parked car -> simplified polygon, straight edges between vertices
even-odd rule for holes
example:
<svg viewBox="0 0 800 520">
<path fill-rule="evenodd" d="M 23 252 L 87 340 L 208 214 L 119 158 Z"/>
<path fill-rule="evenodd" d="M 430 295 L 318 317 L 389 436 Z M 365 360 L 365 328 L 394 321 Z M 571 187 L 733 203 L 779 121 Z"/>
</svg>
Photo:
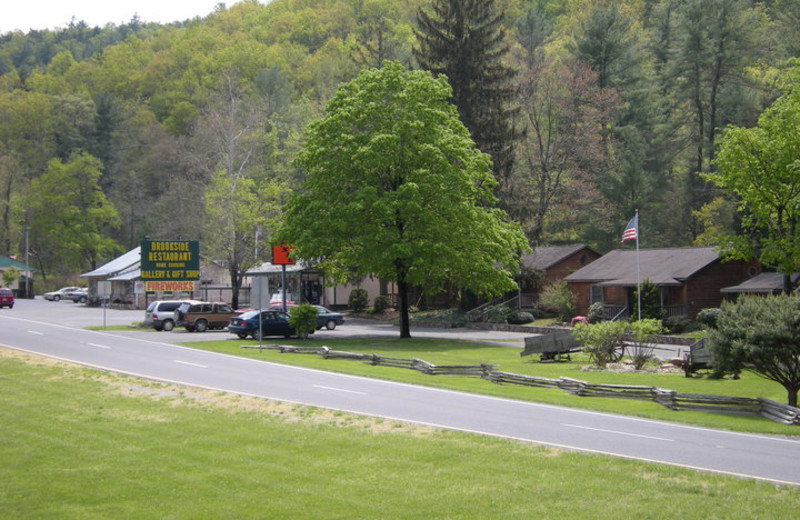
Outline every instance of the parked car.
<svg viewBox="0 0 800 520">
<path fill-rule="evenodd" d="M 0 308 L 5 307 L 13 308 L 15 301 L 13 291 L 9 288 L 0 288 Z"/>
<path fill-rule="evenodd" d="M 174 311 L 175 326 L 181 326 L 190 332 L 203 332 L 210 329 L 212 330 L 225 329 L 232 318 L 239 316 L 240 312 L 233 310 L 229 304 L 222 302 L 185 302 Z"/>
<path fill-rule="evenodd" d="M 328 330 L 334 330 L 337 325 L 342 325 L 344 322 L 344 316 L 340 313 L 331 311 L 325 307 L 320 305 L 313 306 L 317 309 L 317 331 L 324 327 Z"/>
<path fill-rule="evenodd" d="M 77 302 L 85 303 L 88 298 L 88 291 L 84 288 L 71 286 L 69 287 L 64 287 L 56 291 L 48 292 L 44 293 L 43 298 L 49 301 L 59 302 L 63 299 L 71 300 Z"/>
<path fill-rule="evenodd" d="M 295 330 L 289 323 L 289 315 L 281 310 L 260 310 L 249 311 L 237 317 L 232 318 L 228 326 L 229 332 L 237 335 L 240 339 L 244 339 L 251 335 L 256 341 L 268 336 L 282 336 L 288 338 L 296 334 Z"/>
<path fill-rule="evenodd" d="M 145 313 L 144 326 L 153 328 L 158 331 L 171 331 L 175 325 L 175 312 L 182 303 L 196 303 L 192 300 L 158 300 L 150 303 L 147 307 Z"/>
<path fill-rule="evenodd" d="M 79 288 L 77 291 L 71 292 L 64 295 L 64 299 L 69 299 L 76 303 L 87 303 L 89 296 L 87 288 Z"/>
</svg>

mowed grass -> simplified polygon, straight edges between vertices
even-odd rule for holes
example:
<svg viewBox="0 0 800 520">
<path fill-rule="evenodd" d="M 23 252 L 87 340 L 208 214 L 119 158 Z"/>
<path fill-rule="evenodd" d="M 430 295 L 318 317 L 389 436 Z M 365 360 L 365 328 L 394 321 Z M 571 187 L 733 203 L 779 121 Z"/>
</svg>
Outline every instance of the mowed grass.
<svg viewBox="0 0 800 520">
<path fill-rule="evenodd" d="M 682 372 L 669 374 L 649 373 L 625 373 L 584 370 L 589 364 L 588 358 L 580 353 L 572 355 L 572 362 L 540 363 L 538 355 L 519 357 L 520 349 L 491 343 L 479 343 L 427 338 L 370 338 L 358 339 L 314 338 L 306 340 L 269 338 L 263 341 L 263 347 L 279 345 L 326 346 L 330 349 L 408 359 L 419 358 L 438 365 L 478 364 L 483 363 L 495 365 L 497 370 L 556 379 L 566 377 L 595 383 L 652 386 L 679 392 L 744 397 L 763 397 L 785 404 L 786 394 L 782 386 L 748 372 L 743 373 L 740 379 L 710 379 L 703 374 L 687 379 Z M 359 361 L 326 359 L 313 354 L 281 353 L 273 349 L 243 348 L 259 346 L 255 340 L 223 340 L 186 343 L 190 347 L 279 363 L 494 396 L 629 415 L 746 432 L 788 435 L 800 435 L 800 427 L 780 424 L 759 416 L 737 415 L 690 411 L 673 411 L 653 402 L 622 399 L 574 396 L 561 390 L 508 385 L 498 385 L 476 377 L 426 375 L 414 370 L 369 365 Z"/>
<path fill-rule="evenodd" d="M 550 449 L 516 442 L 419 427 L 293 405 L 160 384 L 55 362 L 0 349 L 0 517 L 12 519 L 167 519 L 263 518 L 268 519 L 517 519 L 521 518 L 664 519 L 796 519 L 800 489 L 669 467 Z"/>
</svg>

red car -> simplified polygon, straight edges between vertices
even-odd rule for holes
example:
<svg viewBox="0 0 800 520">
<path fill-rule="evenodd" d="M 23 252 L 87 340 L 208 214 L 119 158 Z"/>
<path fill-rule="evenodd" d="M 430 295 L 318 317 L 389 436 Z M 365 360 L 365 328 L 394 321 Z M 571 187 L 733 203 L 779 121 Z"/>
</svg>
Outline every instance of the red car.
<svg viewBox="0 0 800 520">
<path fill-rule="evenodd" d="M 0 308 L 7 306 L 10 308 L 13 308 L 15 302 L 14 295 L 11 289 L 7 288 L 0 288 Z"/>
</svg>

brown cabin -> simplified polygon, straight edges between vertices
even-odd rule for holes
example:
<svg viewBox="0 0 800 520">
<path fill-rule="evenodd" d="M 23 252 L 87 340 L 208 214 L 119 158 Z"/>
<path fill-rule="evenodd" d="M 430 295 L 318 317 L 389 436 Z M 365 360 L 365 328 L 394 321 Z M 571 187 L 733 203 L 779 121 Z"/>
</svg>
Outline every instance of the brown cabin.
<svg viewBox="0 0 800 520">
<path fill-rule="evenodd" d="M 523 275 L 520 281 L 521 295 L 525 298 L 524 306 L 532 306 L 538 298 L 539 291 L 549 283 L 562 280 L 572 273 L 582 268 L 601 257 L 600 253 L 588 246 L 580 244 L 581 245 L 541 247 L 536 248 L 533 253 L 524 256 L 522 262 Z"/>
<path fill-rule="evenodd" d="M 594 302 L 603 302 L 605 318 L 624 318 L 635 314 L 637 307 L 635 292 L 638 281 L 649 280 L 661 289 L 661 303 L 668 317 L 685 316 L 693 320 L 701 309 L 720 306 L 723 299 L 722 289 L 737 285 L 759 274 L 761 265 L 755 261 L 723 261 L 714 247 L 674 248 L 631 250 L 614 250 L 565 278 L 571 291 L 576 295 L 578 315 L 585 315 Z"/>
</svg>

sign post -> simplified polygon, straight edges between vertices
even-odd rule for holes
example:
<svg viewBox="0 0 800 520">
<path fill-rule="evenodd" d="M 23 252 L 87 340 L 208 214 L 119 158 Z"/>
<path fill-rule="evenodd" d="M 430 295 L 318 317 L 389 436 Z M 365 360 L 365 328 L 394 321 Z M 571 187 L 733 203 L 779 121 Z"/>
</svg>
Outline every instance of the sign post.
<svg viewBox="0 0 800 520">
<path fill-rule="evenodd" d="M 273 246 L 273 256 L 272 265 L 282 265 L 281 281 L 282 289 L 282 308 L 285 313 L 287 310 L 286 285 L 286 265 L 295 265 L 296 261 L 292 257 L 293 247 L 285 245 L 281 245 L 279 246 Z"/>
</svg>

